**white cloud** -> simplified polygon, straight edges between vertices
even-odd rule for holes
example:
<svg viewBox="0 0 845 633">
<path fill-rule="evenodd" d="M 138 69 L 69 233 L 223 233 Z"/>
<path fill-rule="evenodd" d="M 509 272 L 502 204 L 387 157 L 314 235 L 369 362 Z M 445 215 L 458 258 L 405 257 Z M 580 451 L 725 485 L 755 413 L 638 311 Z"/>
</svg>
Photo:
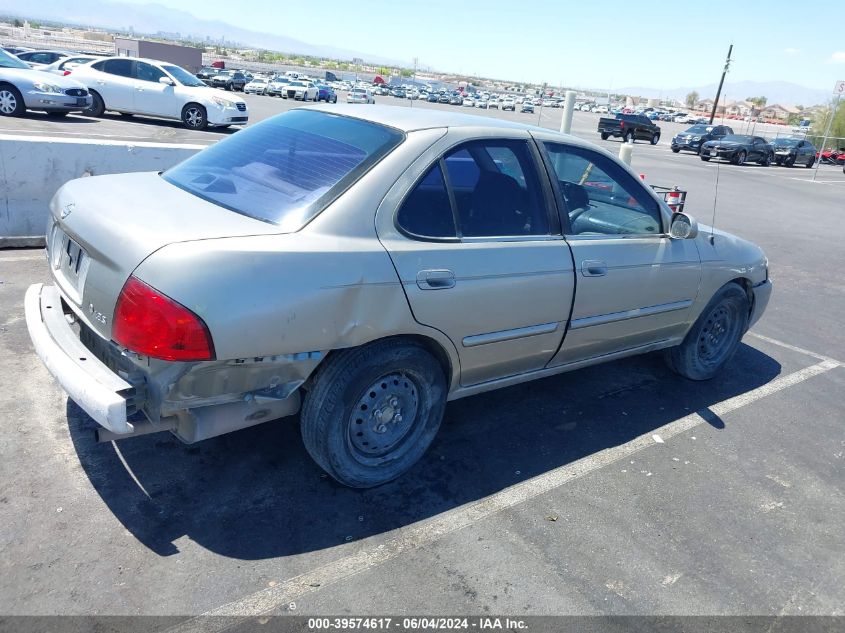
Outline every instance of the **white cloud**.
<svg viewBox="0 0 845 633">
<path fill-rule="evenodd" d="M 833 63 L 845 63 L 845 51 L 837 51 L 832 54 L 830 60 Z"/>
<path fill-rule="evenodd" d="M 790 47 L 785 49 L 784 48 L 784 52 L 789 55 L 796 55 L 800 53 L 800 49 Z"/>
</svg>

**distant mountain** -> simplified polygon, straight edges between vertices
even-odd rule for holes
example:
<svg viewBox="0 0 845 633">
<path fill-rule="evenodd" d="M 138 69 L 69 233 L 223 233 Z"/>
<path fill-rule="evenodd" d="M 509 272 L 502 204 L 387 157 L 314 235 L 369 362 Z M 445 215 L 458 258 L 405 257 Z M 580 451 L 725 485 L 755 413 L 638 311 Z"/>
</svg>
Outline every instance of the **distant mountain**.
<svg viewBox="0 0 845 633">
<path fill-rule="evenodd" d="M 826 103 L 831 99 L 830 91 L 810 88 L 792 83 L 779 81 L 769 82 L 742 81 L 733 83 L 727 82 L 722 91 L 722 97 L 730 101 L 744 100 L 748 97 L 765 96 L 768 104 L 797 105 L 809 106 Z M 683 101 L 688 93 L 694 91 L 698 92 L 700 99 L 715 98 L 717 87 L 716 82 L 705 86 L 691 87 L 681 87 L 670 90 L 662 90 L 654 88 L 633 87 L 614 89 L 613 92 L 632 96 L 672 98 Z"/>
<path fill-rule="evenodd" d="M 392 65 L 408 66 L 408 63 L 380 55 L 345 49 L 318 43 L 302 41 L 282 35 L 255 31 L 241 28 L 219 21 L 200 18 L 187 12 L 169 8 L 158 4 L 135 4 L 102 0 L 41 0 L 34 2 L 23 0 L 0 0 L 0 14 L 23 18 L 46 20 L 87 27 L 96 27 L 120 30 L 131 30 L 136 34 L 153 34 L 157 32 L 180 33 L 182 37 L 204 40 L 208 37 L 218 43 L 222 37 L 228 42 L 287 53 L 293 53 L 345 60 L 360 58 L 370 63 Z"/>
</svg>

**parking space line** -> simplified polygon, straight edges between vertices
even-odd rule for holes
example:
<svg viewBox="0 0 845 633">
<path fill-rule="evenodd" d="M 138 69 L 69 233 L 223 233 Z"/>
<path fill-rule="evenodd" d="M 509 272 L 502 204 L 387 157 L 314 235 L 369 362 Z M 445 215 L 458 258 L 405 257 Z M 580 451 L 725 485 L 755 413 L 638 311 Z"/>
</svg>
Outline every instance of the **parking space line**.
<svg viewBox="0 0 845 633">
<path fill-rule="evenodd" d="M 453 509 L 406 529 L 399 529 L 397 535 L 378 545 L 363 548 L 352 554 L 184 621 L 167 630 L 171 633 L 183 633 L 205 631 L 222 631 L 242 624 L 245 618 L 273 613 L 302 597 L 378 566 L 407 552 L 413 551 L 496 514 L 533 499 L 649 447 L 656 447 L 653 434 L 658 434 L 665 441 L 707 422 L 704 417 L 722 416 L 842 365 L 827 358 L 819 363 L 778 378 L 753 390 L 718 403 L 700 412 L 693 413 L 651 431 L 619 446 L 609 448 L 510 487 L 476 502 Z M 203 616 L 229 616 L 229 618 L 211 618 Z"/>
<path fill-rule="evenodd" d="M 836 360 L 832 358 L 791 344 L 772 338 L 753 332 L 748 332 L 749 335 L 766 342 L 815 358 L 822 361 L 830 361 L 845 366 L 845 363 Z"/>
</svg>

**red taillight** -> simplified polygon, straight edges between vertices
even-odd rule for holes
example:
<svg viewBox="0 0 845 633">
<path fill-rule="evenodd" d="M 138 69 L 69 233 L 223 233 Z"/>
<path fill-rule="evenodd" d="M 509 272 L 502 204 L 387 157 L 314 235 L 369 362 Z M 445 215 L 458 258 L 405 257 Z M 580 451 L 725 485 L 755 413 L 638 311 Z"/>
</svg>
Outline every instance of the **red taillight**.
<svg viewBox="0 0 845 633">
<path fill-rule="evenodd" d="M 121 290 L 114 313 L 113 339 L 120 345 L 139 354 L 170 361 L 202 361 L 215 359 L 214 348 L 208 328 L 201 318 L 185 307 L 131 275 Z"/>
<path fill-rule="evenodd" d="M 66 70 L 63 72 L 63 76 L 67 76 L 71 74 L 71 72 L 70 70 Z"/>
</svg>

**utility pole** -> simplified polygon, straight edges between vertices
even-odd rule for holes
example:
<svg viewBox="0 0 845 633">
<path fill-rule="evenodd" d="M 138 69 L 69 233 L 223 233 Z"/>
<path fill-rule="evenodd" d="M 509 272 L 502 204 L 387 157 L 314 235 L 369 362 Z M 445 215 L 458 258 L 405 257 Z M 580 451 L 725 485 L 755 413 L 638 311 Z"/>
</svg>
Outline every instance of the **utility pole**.
<svg viewBox="0 0 845 633">
<path fill-rule="evenodd" d="M 711 112 L 709 123 L 712 125 L 716 114 L 719 100 L 724 82 L 727 71 L 728 72 L 731 59 L 731 55 L 733 46 L 731 43 L 727 56 L 724 68 L 717 91 L 712 111 Z"/>
</svg>

